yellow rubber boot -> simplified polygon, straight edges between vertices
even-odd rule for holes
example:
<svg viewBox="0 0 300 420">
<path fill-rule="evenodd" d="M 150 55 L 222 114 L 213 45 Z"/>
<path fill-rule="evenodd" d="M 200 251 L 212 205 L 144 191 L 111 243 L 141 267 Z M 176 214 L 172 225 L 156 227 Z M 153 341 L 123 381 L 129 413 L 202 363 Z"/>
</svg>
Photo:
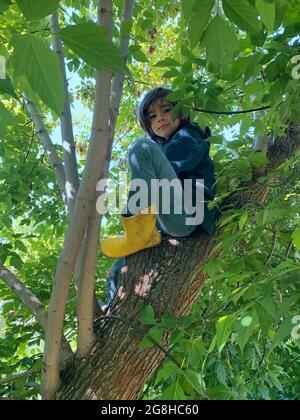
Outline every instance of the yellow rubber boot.
<svg viewBox="0 0 300 420">
<path fill-rule="evenodd" d="M 157 215 L 154 213 L 155 205 L 153 205 L 142 211 L 129 217 L 120 216 L 124 227 L 125 235 L 119 236 L 114 236 L 101 241 L 101 249 L 103 254 L 108 257 L 116 259 L 124 257 L 135 253 L 143 249 L 153 247 L 161 243 L 161 235 L 156 226 L 156 219 Z"/>
</svg>

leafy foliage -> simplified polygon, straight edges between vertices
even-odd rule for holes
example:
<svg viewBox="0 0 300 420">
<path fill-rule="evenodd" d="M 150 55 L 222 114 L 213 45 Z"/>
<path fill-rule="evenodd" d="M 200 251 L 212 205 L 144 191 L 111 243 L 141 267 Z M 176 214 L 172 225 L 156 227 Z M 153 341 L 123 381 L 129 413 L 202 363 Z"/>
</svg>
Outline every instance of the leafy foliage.
<svg viewBox="0 0 300 420">
<path fill-rule="evenodd" d="M 15 0 L 20 9 L 27 19 L 31 20 L 44 18 L 54 12 L 58 7 L 60 0 Z"/>
<path fill-rule="evenodd" d="M 101 69 L 110 69 L 116 72 L 123 72 L 128 73 L 128 71 L 118 49 L 106 40 L 107 35 L 104 29 L 93 23 L 83 23 L 74 26 L 70 26 L 60 31 L 59 36 L 75 53 L 87 63 L 96 68 Z"/>
</svg>

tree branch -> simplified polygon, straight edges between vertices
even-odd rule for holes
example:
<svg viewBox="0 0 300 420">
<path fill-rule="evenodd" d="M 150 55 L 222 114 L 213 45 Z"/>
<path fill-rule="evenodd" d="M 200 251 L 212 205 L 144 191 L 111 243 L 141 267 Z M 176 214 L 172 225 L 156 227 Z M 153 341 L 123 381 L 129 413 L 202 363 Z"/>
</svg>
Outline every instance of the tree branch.
<svg viewBox="0 0 300 420">
<path fill-rule="evenodd" d="M 21 300 L 24 304 L 34 315 L 40 324 L 43 330 L 46 331 L 47 325 L 47 313 L 45 307 L 33 293 L 25 287 L 25 286 L 12 272 L 2 265 L 0 265 L 0 277 L 6 284 Z M 73 353 L 70 346 L 65 338 L 63 338 L 63 344 L 61 353 L 60 358 L 60 366 L 63 368 L 73 356 Z"/>
<path fill-rule="evenodd" d="M 293 244 L 293 240 L 291 240 L 288 245 L 285 257 L 285 259 L 287 259 L 292 248 Z"/>
<path fill-rule="evenodd" d="M 95 273 L 96 271 L 96 261 L 99 243 L 99 216 L 95 210 L 93 215 L 89 220 L 89 224 L 86 237 L 84 244 L 84 251 L 80 265 L 78 276 L 79 280 L 78 301 L 78 335 L 77 356 L 79 359 L 87 356 L 91 349 L 94 342 L 93 323 L 94 318 L 93 315 L 94 309 L 93 302 Z M 119 112 L 124 80 L 124 75 L 116 74 L 113 79 L 110 104 L 111 112 L 110 128 L 108 145 L 107 150 L 107 156 L 106 165 L 100 178 L 105 177 L 109 170 L 109 166 L 111 159 L 112 144 L 115 134 L 116 123 Z M 121 22 L 131 19 L 134 8 L 135 0 L 125 0 L 123 8 Z M 125 37 L 120 37 L 120 51 L 125 60 L 128 54 L 129 39 L 129 35 Z"/>
<path fill-rule="evenodd" d="M 236 115 L 240 114 L 251 113 L 259 111 L 264 110 L 271 108 L 271 106 L 268 106 L 260 107 L 252 109 L 237 111 L 216 111 L 204 109 L 197 108 L 184 105 L 186 107 L 197 112 L 207 113 L 211 114 L 222 115 Z"/>
<path fill-rule="evenodd" d="M 0 265 L 0 277 L 12 291 L 16 293 L 16 294 L 22 301 L 25 305 L 34 315 L 39 322 L 42 328 L 46 331 L 47 323 L 47 316 L 45 312 L 45 307 L 33 293 L 24 286 L 12 272 L 2 265 Z"/>
<path fill-rule="evenodd" d="M 96 90 L 93 117 L 93 120 L 86 164 L 83 176 L 77 196 L 69 227 L 66 233 L 64 245 L 61 252 L 56 272 L 50 304 L 45 346 L 43 373 L 43 399 L 51 399 L 60 386 L 59 355 L 61 344 L 61 336 L 63 325 L 66 302 L 70 284 L 81 242 L 83 237 L 88 218 L 93 210 L 96 202 L 96 185 L 106 161 L 107 144 L 109 140 L 109 111 L 112 73 L 109 71 L 97 71 L 96 78 Z M 112 10 L 112 0 L 98 0 L 98 11 L 99 15 L 107 10 Z M 110 32 L 112 28 L 107 28 Z"/>
<path fill-rule="evenodd" d="M 277 240 L 277 232 L 275 226 L 273 226 L 272 232 L 272 248 L 268 256 L 268 258 L 265 264 L 266 267 L 269 263 L 270 263 L 272 259 L 276 248 Z"/>
<path fill-rule="evenodd" d="M 40 371 L 40 369 L 31 369 L 24 372 L 16 374 L 9 376 L 2 380 L 0 380 L 0 385 L 4 385 L 5 384 L 16 380 L 21 378 L 30 376 L 34 374 L 38 374 Z"/>
<path fill-rule="evenodd" d="M 61 132 L 62 144 L 64 152 L 64 163 L 66 182 L 66 190 L 69 214 L 72 213 L 74 206 L 76 197 L 79 187 L 79 178 L 74 137 L 70 102 L 69 98 L 68 83 L 65 64 L 65 59 L 62 41 L 54 34 L 59 32 L 60 28 L 58 12 L 56 11 L 49 17 L 49 21 L 52 38 L 52 46 L 58 57 L 59 62 L 64 82 L 64 96 L 65 98 L 63 111 L 60 117 L 61 125 Z"/>
<path fill-rule="evenodd" d="M 85 245 L 79 270 L 78 296 L 77 317 L 78 321 L 77 338 L 77 350 L 76 357 L 78 360 L 84 358 L 91 350 L 95 342 L 95 336 L 93 331 L 94 311 L 94 286 L 98 248 L 100 228 L 99 221 L 99 216 L 95 208 L 93 216 L 89 219 Z"/>
<path fill-rule="evenodd" d="M 76 197 L 79 187 L 80 182 L 79 178 L 76 154 L 71 108 L 68 89 L 68 83 L 65 63 L 65 59 L 62 41 L 55 35 L 60 29 L 59 16 L 57 11 L 49 17 L 50 28 L 52 35 L 52 45 L 53 49 L 57 54 L 59 61 L 64 81 L 64 97 L 65 95 L 64 109 L 60 117 L 61 125 L 61 135 L 64 154 L 64 163 L 66 178 L 66 190 L 68 205 L 68 213 L 69 219 L 74 207 Z M 101 309 L 97 305 L 97 301 L 95 297 L 93 306 L 95 314 L 99 315 Z M 80 267 L 80 262 L 83 254 L 80 250 L 78 258 L 79 262 L 78 266 Z M 78 273 L 75 273 L 75 280 L 77 285 L 76 277 L 79 278 L 78 270 L 74 270 Z M 85 243 L 83 240 L 82 244 L 83 250 L 85 246 Z"/>
<path fill-rule="evenodd" d="M 60 160 L 58 154 L 46 128 L 42 118 L 38 109 L 34 103 L 25 98 L 25 103 L 31 119 L 35 127 L 37 133 L 42 143 L 44 150 L 47 155 L 50 162 L 54 170 L 61 194 L 63 198 L 66 207 L 67 209 L 67 200 L 65 188 L 65 173 L 63 165 Z"/>
</svg>

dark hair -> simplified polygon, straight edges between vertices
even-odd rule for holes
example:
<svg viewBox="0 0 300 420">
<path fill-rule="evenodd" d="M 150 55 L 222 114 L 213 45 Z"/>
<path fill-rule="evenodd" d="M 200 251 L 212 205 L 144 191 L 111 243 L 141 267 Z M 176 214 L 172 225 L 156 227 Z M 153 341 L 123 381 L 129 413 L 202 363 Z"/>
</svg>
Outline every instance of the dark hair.
<svg viewBox="0 0 300 420">
<path fill-rule="evenodd" d="M 140 125 L 144 132 L 148 133 L 151 137 L 155 136 L 151 128 L 151 124 L 149 118 L 147 114 L 148 109 L 151 104 L 162 98 L 164 98 L 168 95 L 173 92 L 170 88 L 158 87 L 147 93 L 143 98 L 138 108 L 138 112 L 137 112 Z M 169 101 L 172 105 L 174 107 L 179 103 L 176 101 Z M 177 117 L 182 118 L 182 114 L 180 112 Z"/>
</svg>

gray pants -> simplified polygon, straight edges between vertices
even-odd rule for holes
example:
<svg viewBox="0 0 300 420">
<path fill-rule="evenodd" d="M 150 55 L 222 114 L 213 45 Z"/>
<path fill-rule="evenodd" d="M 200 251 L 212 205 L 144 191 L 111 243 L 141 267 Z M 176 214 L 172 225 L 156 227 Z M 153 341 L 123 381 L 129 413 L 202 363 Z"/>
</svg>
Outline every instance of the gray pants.
<svg viewBox="0 0 300 420">
<path fill-rule="evenodd" d="M 156 209 L 158 210 L 157 219 L 157 227 L 165 234 L 176 237 L 182 237 L 189 236 L 197 227 L 197 225 L 186 225 L 186 218 L 190 218 L 194 215 L 187 213 L 184 203 L 184 192 L 180 182 L 176 173 L 172 166 L 162 151 L 159 145 L 147 138 L 138 138 L 131 147 L 129 153 L 129 162 L 131 170 L 131 181 L 135 179 L 143 179 L 147 183 L 148 189 L 148 208 L 153 202 L 153 197 L 151 197 L 151 179 L 165 179 L 170 182 L 176 179 L 179 181 L 180 187 L 175 194 L 171 187 L 170 202 L 170 214 L 163 214 L 161 206 L 162 200 L 162 188 L 159 189 L 159 200 L 160 206 Z M 174 208 L 178 199 L 183 203 L 181 214 L 174 214 Z M 128 200 L 138 191 L 129 191 Z"/>
</svg>

